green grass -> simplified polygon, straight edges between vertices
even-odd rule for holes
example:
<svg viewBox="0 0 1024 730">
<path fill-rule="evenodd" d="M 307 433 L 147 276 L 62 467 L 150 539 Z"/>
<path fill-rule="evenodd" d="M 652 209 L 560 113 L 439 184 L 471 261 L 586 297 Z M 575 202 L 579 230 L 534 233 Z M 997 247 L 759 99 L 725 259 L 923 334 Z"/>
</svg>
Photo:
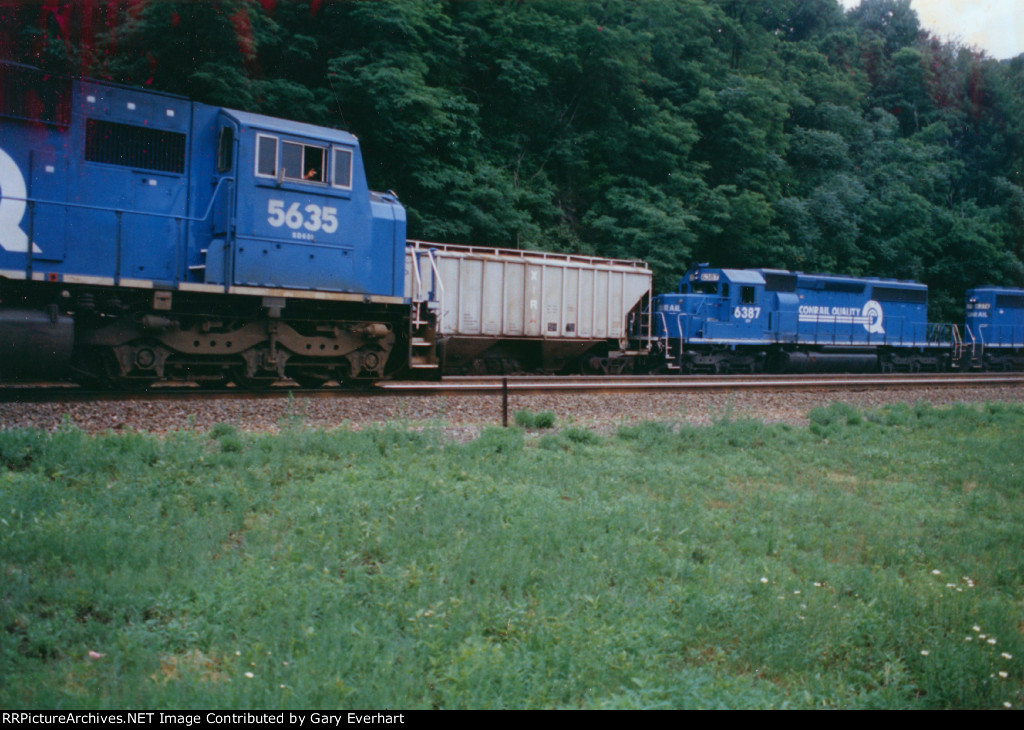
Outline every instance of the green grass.
<svg viewBox="0 0 1024 730">
<path fill-rule="evenodd" d="M 554 427 L 556 421 L 556 417 L 554 413 L 549 411 L 544 411 L 536 413 L 526 410 L 522 410 L 514 413 L 514 420 L 515 424 L 522 428 L 529 429 L 548 429 Z"/>
<path fill-rule="evenodd" d="M 1014 405 L 936 409 L 923 404 L 863 412 L 838 404 L 814 412 L 807 429 L 734 420 L 698 427 L 645 423 L 604 437 L 579 427 L 533 435 L 518 429 L 487 429 L 472 444 L 451 444 L 436 430 L 314 431 L 291 422 L 281 435 L 251 435 L 223 423 L 205 433 L 87 435 L 77 430 L 0 432 L 0 706 L 7 708 L 308 708 L 316 707 L 569 708 L 999 708 L 1024 704 L 1024 469 L 1024 408 Z"/>
</svg>

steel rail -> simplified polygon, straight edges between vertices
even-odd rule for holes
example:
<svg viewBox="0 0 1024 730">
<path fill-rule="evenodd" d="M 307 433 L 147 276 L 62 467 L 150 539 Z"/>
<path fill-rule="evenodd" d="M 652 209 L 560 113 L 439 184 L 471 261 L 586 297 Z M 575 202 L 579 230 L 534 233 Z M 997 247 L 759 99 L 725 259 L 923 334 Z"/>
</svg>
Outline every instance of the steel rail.
<svg viewBox="0 0 1024 730">
<path fill-rule="evenodd" d="M 264 390 L 247 390 L 239 388 L 208 390 L 186 385 L 166 384 L 138 392 L 109 390 L 99 391 L 87 390 L 68 384 L 0 385 L 0 402 L 77 402 L 131 400 L 246 399 L 268 399 L 292 397 L 314 398 L 397 397 L 415 395 L 448 395 L 514 392 L 519 394 L 566 393 L 639 393 L 655 390 L 663 392 L 707 392 L 737 390 L 788 391 L 893 389 L 927 387 L 967 388 L 998 385 L 1024 387 L 1024 373 L 931 374 L 868 374 L 645 376 L 468 376 L 449 377 L 439 382 L 407 381 L 389 381 L 362 388 L 301 388 L 284 381 Z"/>
<path fill-rule="evenodd" d="M 410 394 L 479 393 L 498 392 L 507 388 L 510 392 L 525 393 L 590 392 L 642 392 L 652 390 L 676 392 L 698 391 L 755 390 L 799 390 L 937 387 L 973 387 L 997 385 L 1024 385 L 1024 374 L 1017 373 L 1001 374 L 891 374 L 771 375 L 679 376 L 569 377 L 472 377 L 448 378 L 438 383 L 425 383 L 398 381 L 381 383 L 378 388 L 386 392 L 400 392 Z"/>
</svg>

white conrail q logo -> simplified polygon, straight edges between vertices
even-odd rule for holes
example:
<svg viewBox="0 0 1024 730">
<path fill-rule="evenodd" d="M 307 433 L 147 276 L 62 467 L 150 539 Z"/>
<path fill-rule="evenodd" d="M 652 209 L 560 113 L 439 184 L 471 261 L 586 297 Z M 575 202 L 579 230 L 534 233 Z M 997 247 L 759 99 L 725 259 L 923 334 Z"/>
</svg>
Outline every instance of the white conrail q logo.
<svg viewBox="0 0 1024 730">
<path fill-rule="evenodd" d="M 861 318 L 868 333 L 879 334 L 884 334 L 883 321 L 883 309 L 879 302 L 872 300 L 868 300 L 862 309 Z"/>
<path fill-rule="evenodd" d="M 18 164 L 0 147 L 0 249 L 11 252 L 26 252 L 28 248 L 28 236 L 20 227 L 26 208 L 27 186 Z M 34 242 L 32 248 L 34 253 L 42 252 Z"/>
<path fill-rule="evenodd" d="M 800 322 L 828 324 L 862 324 L 869 334 L 885 334 L 883 324 L 884 316 L 883 309 L 880 303 L 874 300 L 869 300 L 859 309 L 855 307 L 850 307 L 803 305 L 799 307 L 798 316 Z"/>
</svg>

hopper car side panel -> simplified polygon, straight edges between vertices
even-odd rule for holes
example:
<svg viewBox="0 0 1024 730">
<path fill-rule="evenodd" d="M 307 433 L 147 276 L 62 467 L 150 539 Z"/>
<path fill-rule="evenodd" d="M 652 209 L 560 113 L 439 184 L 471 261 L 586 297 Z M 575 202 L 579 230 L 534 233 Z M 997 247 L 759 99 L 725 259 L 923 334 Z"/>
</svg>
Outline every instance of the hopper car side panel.
<svg viewBox="0 0 1024 730">
<path fill-rule="evenodd" d="M 407 291 L 411 300 L 423 299 L 436 314 L 436 334 L 448 372 L 499 372 L 529 369 L 552 371 L 577 368 L 583 358 L 587 364 L 596 357 L 598 370 L 606 368 L 609 353 L 621 353 L 648 337 L 643 313 L 650 303 L 652 274 L 643 262 L 449 245 L 410 241 L 407 257 Z"/>
</svg>

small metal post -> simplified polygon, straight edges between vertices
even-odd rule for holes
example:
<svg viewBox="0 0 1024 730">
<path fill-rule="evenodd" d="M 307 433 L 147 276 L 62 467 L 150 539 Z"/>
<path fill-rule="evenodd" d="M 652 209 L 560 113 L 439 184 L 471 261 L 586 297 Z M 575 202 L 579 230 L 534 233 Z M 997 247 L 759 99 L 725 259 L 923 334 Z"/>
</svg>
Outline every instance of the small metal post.
<svg viewBox="0 0 1024 730">
<path fill-rule="evenodd" d="M 504 428 L 508 428 L 508 378 L 503 376 L 502 385 L 502 424 Z"/>
</svg>

